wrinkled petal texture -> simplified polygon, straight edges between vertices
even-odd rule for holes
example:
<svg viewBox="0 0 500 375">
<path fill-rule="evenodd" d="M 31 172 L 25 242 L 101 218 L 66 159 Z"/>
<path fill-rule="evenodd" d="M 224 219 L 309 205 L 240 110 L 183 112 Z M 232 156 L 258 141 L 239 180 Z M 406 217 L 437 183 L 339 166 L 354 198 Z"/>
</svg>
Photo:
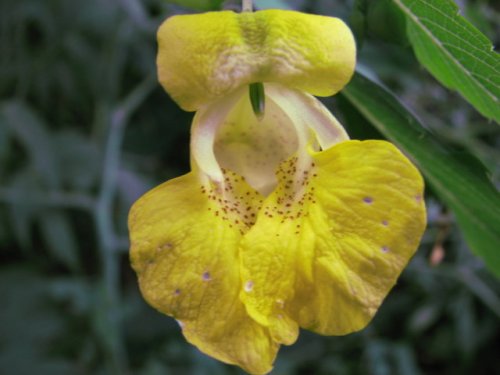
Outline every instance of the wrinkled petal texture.
<svg viewBox="0 0 500 375">
<path fill-rule="evenodd" d="M 283 10 L 263 10 L 265 11 L 236 13 L 229 11 L 169 17 L 158 30 L 159 49 L 157 63 L 159 79 L 164 88 L 184 110 L 193 111 L 215 99 L 225 95 L 241 86 L 256 82 L 274 82 L 318 96 L 329 96 L 339 91 L 350 79 L 354 71 L 356 47 L 351 31 L 340 19 Z"/>
<path fill-rule="evenodd" d="M 217 187 L 202 186 L 193 172 L 162 184 L 139 199 L 132 208 L 129 218 L 132 266 L 138 275 L 141 292 L 147 301 L 158 310 L 177 319 L 187 340 L 207 354 L 227 363 L 239 365 L 250 373 L 261 374 L 270 372 L 279 345 L 271 339 L 267 328 L 258 324 L 248 316 L 239 298 L 241 279 L 238 263 L 238 245 L 245 230 L 251 223 L 261 203 L 260 196 L 233 174 L 226 175 L 227 198 L 231 198 L 231 193 L 237 190 L 240 195 L 239 200 L 223 201 L 217 192 Z"/>
<path fill-rule="evenodd" d="M 341 335 L 362 329 L 367 325 L 415 251 L 425 228 L 426 217 L 423 199 L 423 181 L 418 171 L 402 153 L 390 143 L 382 141 L 345 141 L 321 152 L 313 153 L 313 161 L 310 170 L 304 173 L 301 183 L 303 189 L 299 194 L 293 193 L 291 176 L 294 169 L 294 158 L 290 159 L 280 167 L 278 188 L 264 201 L 256 223 L 244 237 L 241 244 L 241 265 L 244 284 L 253 287 L 241 290 L 241 298 L 251 316 L 262 325 L 268 327 L 274 340 L 287 344 L 294 342 L 300 327 L 328 335 Z"/>
<path fill-rule="evenodd" d="M 141 291 L 150 305 L 178 320 L 188 341 L 207 354 L 227 363 L 239 365 L 250 373 L 261 374 L 269 372 L 280 344 L 291 344 L 297 339 L 299 327 L 329 335 L 340 335 L 359 330 L 367 325 L 416 249 L 425 226 L 425 208 L 423 200 L 423 181 L 418 171 L 396 147 L 385 141 L 344 141 L 324 151 L 311 152 L 311 167 L 298 176 L 295 155 L 280 164 L 277 173 L 278 184 L 274 191 L 266 198 L 249 186 L 245 179 L 224 169 L 224 184 L 205 183 L 195 171 L 168 182 L 150 191 L 133 206 L 129 218 L 132 264 L 138 275 Z"/>
</svg>

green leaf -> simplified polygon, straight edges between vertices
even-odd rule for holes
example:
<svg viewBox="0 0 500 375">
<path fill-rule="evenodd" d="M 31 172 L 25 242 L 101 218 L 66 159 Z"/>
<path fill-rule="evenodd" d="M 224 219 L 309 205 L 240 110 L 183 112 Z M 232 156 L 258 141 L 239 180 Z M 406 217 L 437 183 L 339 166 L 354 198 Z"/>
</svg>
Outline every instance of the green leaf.
<svg viewBox="0 0 500 375">
<path fill-rule="evenodd" d="M 30 168 L 24 168 L 15 172 L 6 185 L 7 189 L 13 193 L 19 204 L 8 204 L 9 220 L 15 237 L 22 250 L 26 253 L 32 252 L 33 247 L 33 238 L 31 229 L 35 216 L 39 211 L 39 207 L 31 203 L 27 198 L 35 193 L 41 191 L 35 175 Z"/>
<path fill-rule="evenodd" d="M 9 137 L 10 135 L 8 131 L 7 126 L 4 119 L 3 118 L 0 113 L 0 172 L 2 167 L 1 162 L 5 159 L 9 152 Z"/>
<path fill-rule="evenodd" d="M 366 31 L 366 14 L 368 6 L 368 0 L 355 0 L 352 9 L 351 13 L 349 17 L 349 25 L 355 37 L 358 48 L 361 48 L 364 42 Z"/>
<path fill-rule="evenodd" d="M 419 375 L 420 373 L 415 356 L 414 348 L 408 344 L 393 344 L 391 353 L 394 359 L 396 365 L 397 371 L 394 373 L 409 375 Z"/>
<path fill-rule="evenodd" d="M 46 245 L 55 259 L 60 262 L 73 271 L 77 271 L 79 267 L 78 250 L 77 242 L 75 234 L 66 214 L 59 210 L 44 210 L 42 214 L 39 217 L 40 230 Z"/>
<path fill-rule="evenodd" d="M 453 210 L 469 247 L 478 255 L 482 257 L 490 270 L 500 277 L 500 195 L 488 178 L 483 166 L 468 153 L 457 153 L 447 148 L 441 143 L 428 130 L 424 129 L 415 117 L 394 97 L 384 89 L 357 73 L 342 93 L 383 135 L 396 144 L 415 162 L 440 198 Z"/>
<path fill-rule="evenodd" d="M 2 349 L 0 353 L 0 373 L 5 374 L 14 373 L 20 375 L 35 373 L 41 375 L 45 374 L 58 375 L 80 373 L 82 365 L 73 359 L 61 356 L 57 351 L 59 346 L 58 342 L 64 334 L 68 334 L 68 326 L 65 322 L 69 315 L 68 311 L 57 311 L 48 299 L 49 282 L 47 278 L 31 270 L 32 267 L 8 267 L 3 266 L 0 273 L 0 297 L 2 301 L 2 309 L 0 309 L 0 345 Z M 71 343 L 75 343 L 75 337 L 71 337 Z M 82 322 L 81 317 L 77 322 Z"/>
<path fill-rule="evenodd" d="M 0 113 L 4 118 L 10 132 L 24 147 L 29 156 L 30 160 L 42 181 L 49 187 L 54 188 L 58 186 L 60 182 L 60 178 L 56 160 L 49 133 L 46 126 L 43 122 L 28 106 L 21 102 L 17 101 L 4 102 L 0 107 Z"/>
<path fill-rule="evenodd" d="M 405 32 L 405 18 L 404 16 L 395 5 L 392 0 L 379 0 L 375 1 L 370 1 L 367 7 L 365 26 L 367 34 L 387 42 L 403 45 L 408 45 L 408 41 Z"/>
<path fill-rule="evenodd" d="M 89 189 L 95 185 L 98 180 L 100 169 L 100 151 L 97 145 L 90 139 L 77 131 L 71 130 L 63 130 L 54 134 L 52 140 L 61 174 L 61 178 L 63 185 L 75 190 L 82 190 Z"/>
<path fill-rule="evenodd" d="M 220 10 L 223 0 L 168 0 L 168 2 L 183 6 L 184 7 L 192 9 L 201 11 L 216 10 Z"/>
<path fill-rule="evenodd" d="M 491 43 L 488 38 L 466 20 L 458 14 L 459 7 L 451 0 L 434 1 L 430 0 L 393 0 L 406 16 L 407 22 L 407 33 L 419 61 L 446 87 L 456 90 L 481 113 L 488 118 L 494 119 L 500 124 L 500 56 L 494 51 Z"/>
</svg>

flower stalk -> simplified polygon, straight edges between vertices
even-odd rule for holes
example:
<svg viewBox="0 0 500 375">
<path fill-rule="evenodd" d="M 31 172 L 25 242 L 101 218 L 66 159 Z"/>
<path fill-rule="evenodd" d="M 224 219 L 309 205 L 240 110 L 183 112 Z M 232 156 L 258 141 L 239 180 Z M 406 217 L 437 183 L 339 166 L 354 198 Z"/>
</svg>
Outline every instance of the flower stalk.
<svg viewBox="0 0 500 375">
<path fill-rule="evenodd" d="M 242 0 L 242 12 L 252 12 L 253 10 L 253 1 L 251 0 Z"/>
</svg>

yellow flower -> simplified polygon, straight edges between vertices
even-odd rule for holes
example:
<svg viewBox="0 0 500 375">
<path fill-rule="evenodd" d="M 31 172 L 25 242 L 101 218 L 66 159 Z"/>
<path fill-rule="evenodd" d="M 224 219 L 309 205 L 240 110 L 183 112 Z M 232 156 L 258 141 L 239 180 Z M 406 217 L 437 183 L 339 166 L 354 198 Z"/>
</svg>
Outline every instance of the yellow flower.
<svg viewBox="0 0 500 375">
<path fill-rule="evenodd" d="M 205 353 L 224 362 L 240 366 L 250 373 L 263 374 L 270 371 L 280 344 L 290 345 L 297 339 L 299 327 L 325 335 L 342 335 L 359 330 L 367 325 L 416 249 L 425 226 L 422 179 L 418 171 L 396 147 L 385 141 L 351 141 L 340 124 L 313 95 L 326 96 L 338 92 L 352 76 L 355 63 L 355 44 L 349 28 L 339 19 L 288 11 L 271 10 L 252 13 L 219 12 L 171 17 L 159 29 L 158 69 L 160 82 L 183 109 L 196 112 L 192 127 L 191 154 L 192 172 L 160 185 L 135 202 L 129 217 L 132 265 L 137 273 L 142 294 L 152 306 L 178 320 L 186 339 Z M 249 84 L 264 83 L 266 108 L 263 119 L 256 118 L 250 103 Z"/>
</svg>

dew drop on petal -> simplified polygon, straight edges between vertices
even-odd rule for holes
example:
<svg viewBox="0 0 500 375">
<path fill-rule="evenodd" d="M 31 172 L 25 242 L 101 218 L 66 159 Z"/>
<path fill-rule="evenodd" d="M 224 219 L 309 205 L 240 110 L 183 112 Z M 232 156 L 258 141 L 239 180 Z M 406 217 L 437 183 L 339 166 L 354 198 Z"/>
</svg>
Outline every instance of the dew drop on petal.
<svg viewBox="0 0 500 375">
<path fill-rule="evenodd" d="M 244 286 L 244 290 L 247 292 L 251 292 L 253 289 L 254 284 L 253 281 L 250 280 L 246 282 Z"/>
</svg>

